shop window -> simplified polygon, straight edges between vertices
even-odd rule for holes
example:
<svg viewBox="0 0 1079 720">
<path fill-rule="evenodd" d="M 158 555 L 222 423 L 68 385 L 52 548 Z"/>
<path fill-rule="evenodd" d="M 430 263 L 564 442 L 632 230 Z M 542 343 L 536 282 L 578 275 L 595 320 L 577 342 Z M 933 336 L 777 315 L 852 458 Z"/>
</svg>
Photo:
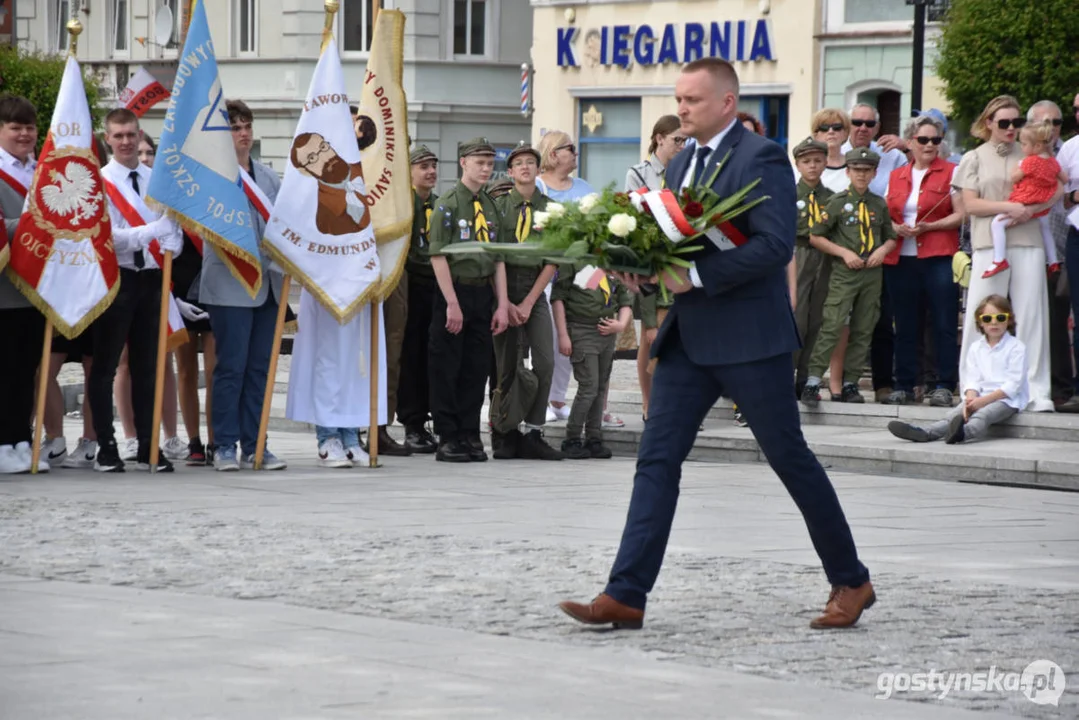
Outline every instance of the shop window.
<svg viewBox="0 0 1079 720">
<path fill-rule="evenodd" d="M 788 146 L 788 96 L 742 96 L 739 100 L 738 109 L 754 116 L 763 123 L 767 136 L 785 148 Z"/>
<path fill-rule="evenodd" d="M 129 52 L 128 39 L 128 0 L 113 0 L 110 4 L 112 37 L 111 42 L 112 51 L 114 55 L 125 55 Z"/>
<path fill-rule="evenodd" d="M 844 0 L 844 20 L 846 24 L 906 21 L 913 21 L 914 9 L 903 0 Z"/>
<path fill-rule="evenodd" d="M 590 183 L 597 191 L 614 181 L 617 190 L 622 190 L 627 172 L 629 167 L 641 161 L 641 105 L 639 99 L 613 99 L 593 100 L 584 98 L 579 101 L 579 116 L 578 135 L 579 154 L 578 176 Z"/>
<path fill-rule="evenodd" d="M 257 0 L 235 0 L 236 48 L 240 54 L 252 54 L 257 52 L 256 38 L 257 34 Z"/>
<path fill-rule="evenodd" d="M 372 14 L 373 5 L 372 0 L 345 0 L 341 5 L 340 27 L 340 40 L 341 50 L 348 52 L 368 52 L 373 35 L 374 25 Z M 378 0 L 378 5 L 380 9 L 385 7 L 385 0 Z"/>
<path fill-rule="evenodd" d="M 453 46 L 455 55 L 465 55 L 482 56 L 486 54 L 486 39 L 488 3 L 486 0 L 454 0 L 454 13 Z"/>
</svg>

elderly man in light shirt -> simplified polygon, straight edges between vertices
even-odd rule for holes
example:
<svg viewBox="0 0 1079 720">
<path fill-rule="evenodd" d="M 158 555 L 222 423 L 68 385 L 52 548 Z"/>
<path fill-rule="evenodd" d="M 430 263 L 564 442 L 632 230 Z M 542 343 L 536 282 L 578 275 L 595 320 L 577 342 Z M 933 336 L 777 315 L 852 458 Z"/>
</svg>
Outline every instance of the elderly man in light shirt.
<svg viewBox="0 0 1079 720">
<path fill-rule="evenodd" d="M 854 148 L 867 147 L 879 155 L 880 159 L 876 174 L 869 187 L 871 192 L 882 197 L 886 196 L 890 175 L 893 170 L 908 163 L 902 150 L 897 147 L 886 149 L 874 141 L 880 130 L 880 115 L 876 108 L 860 102 L 850 110 L 851 130 L 848 141 L 841 147 L 844 154 Z M 871 343 L 870 360 L 874 393 L 876 399 L 879 403 L 893 393 L 894 377 L 894 341 L 893 318 L 886 282 L 882 287 L 880 314 Z"/>
</svg>

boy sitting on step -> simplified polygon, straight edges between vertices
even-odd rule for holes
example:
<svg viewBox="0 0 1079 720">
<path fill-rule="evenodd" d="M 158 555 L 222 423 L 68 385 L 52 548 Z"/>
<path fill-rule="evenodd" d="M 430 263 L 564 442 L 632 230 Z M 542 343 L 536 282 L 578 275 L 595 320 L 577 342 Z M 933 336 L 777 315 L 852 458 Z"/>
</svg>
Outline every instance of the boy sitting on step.
<svg viewBox="0 0 1079 720">
<path fill-rule="evenodd" d="M 602 425 L 605 399 L 612 369 L 617 338 L 632 321 L 632 294 L 604 271 L 591 265 L 582 267 L 564 266 L 559 270 L 551 295 L 551 305 L 559 340 L 559 352 L 570 358 L 578 387 L 566 426 L 566 436 L 561 448 L 567 459 L 610 458 L 613 453 L 603 445 Z"/>
</svg>

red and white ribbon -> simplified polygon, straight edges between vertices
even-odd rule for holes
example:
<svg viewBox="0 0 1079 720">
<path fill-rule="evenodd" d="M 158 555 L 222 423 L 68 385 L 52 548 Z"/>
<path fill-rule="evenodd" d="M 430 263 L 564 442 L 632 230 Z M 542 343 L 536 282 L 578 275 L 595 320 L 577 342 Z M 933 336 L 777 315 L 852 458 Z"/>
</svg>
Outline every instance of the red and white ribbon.
<svg viewBox="0 0 1079 720">
<path fill-rule="evenodd" d="M 639 200 L 630 197 L 636 207 L 639 201 L 642 208 L 647 207 L 666 236 L 676 244 L 699 234 L 686 217 L 674 193 L 669 189 L 664 189 L 653 191 L 642 188 L 634 192 L 639 196 Z"/>
</svg>

